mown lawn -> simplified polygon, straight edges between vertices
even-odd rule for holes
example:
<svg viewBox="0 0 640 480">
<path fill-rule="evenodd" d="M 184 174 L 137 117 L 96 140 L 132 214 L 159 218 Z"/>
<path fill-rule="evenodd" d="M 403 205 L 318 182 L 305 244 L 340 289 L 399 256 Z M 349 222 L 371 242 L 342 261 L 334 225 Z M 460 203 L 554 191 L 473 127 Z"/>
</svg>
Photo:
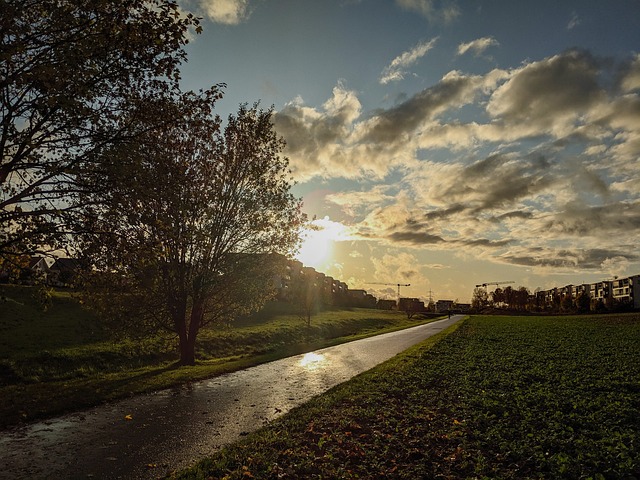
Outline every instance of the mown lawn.
<svg viewBox="0 0 640 480">
<path fill-rule="evenodd" d="M 176 477 L 180 479 L 207 478 L 336 478 L 525 479 L 529 478 L 580 479 L 640 479 L 640 314 L 623 315 L 572 317 L 472 317 L 447 336 L 432 339 L 318 398 L 227 449 Z"/>
<path fill-rule="evenodd" d="M 198 341 L 198 364 L 193 367 L 176 367 L 177 347 L 175 338 L 160 337 L 138 341 L 112 338 L 100 325 L 96 318 L 83 308 L 69 292 L 54 291 L 50 307 L 45 312 L 34 298 L 38 292 L 34 287 L 0 286 L 0 427 L 71 411 L 128 396 L 151 391 L 213 376 L 275 359 L 366 336 L 425 323 L 425 319 L 408 320 L 403 313 L 362 309 L 326 311 L 313 316 L 311 328 L 300 317 L 281 305 L 274 305 L 260 314 L 238 321 L 231 327 L 219 326 L 203 330 Z"/>
</svg>

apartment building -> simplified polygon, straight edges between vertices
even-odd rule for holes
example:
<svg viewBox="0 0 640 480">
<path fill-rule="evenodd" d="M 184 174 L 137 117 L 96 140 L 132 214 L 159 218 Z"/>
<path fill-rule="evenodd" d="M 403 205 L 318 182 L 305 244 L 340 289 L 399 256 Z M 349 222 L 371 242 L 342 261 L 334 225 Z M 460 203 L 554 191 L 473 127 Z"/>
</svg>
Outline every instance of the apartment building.
<svg viewBox="0 0 640 480">
<path fill-rule="evenodd" d="M 591 300 L 592 306 L 601 303 L 606 307 L 623 306 L 627 306 L 634 309 L 640 309 L 640 275 L 634 275 L 626 278 L 616 278 L 588 284 L 573 285 L 569 285 L 536 292 L 535 296 L 536 304 L 540 306 L 549 308 L 560 305 L 563 300 L 569 298 L 575 301 L 581 294 L 587 294 Z"/>
<path fill-rule="evenodd" d="M 610 295 L 615 301 L 632 304 L 634 309 L 640 309 L 640 275 L 636 275 L 621 279 L 616 279 L 610 282 Z"/>
<path fill-rule="evenodd" d="M 295 289 L 304 283 L 314 290 L 319 299 L 324 305 L 359 306 L 370 308 L 376 308 L 377 299 L 363 290 L 350 290 L 347 284 L 321 272 L 317 272 L 313 267 L 306 267 L 300 261 L 283 258 L 284 266 L 282 274 L 275 276 L 272 283 L 277 292 L 277 296 L 280 300 L 289 301 L 293 300 Z"/>
</svg>

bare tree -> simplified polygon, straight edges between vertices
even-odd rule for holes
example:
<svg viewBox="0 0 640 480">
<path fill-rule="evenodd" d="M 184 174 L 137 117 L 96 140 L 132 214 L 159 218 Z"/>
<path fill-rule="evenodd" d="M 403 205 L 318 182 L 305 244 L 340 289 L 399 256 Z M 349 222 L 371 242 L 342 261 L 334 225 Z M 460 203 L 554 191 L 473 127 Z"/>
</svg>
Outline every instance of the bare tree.
<svg viewBox="0 0 640 480">
<path fill-rule="evenodd" d="M 322 301 L 320 287 L 317 282 L 314 272 L 307 271 L 297 278 L 295 283 L 292 285 L 291 290 L 292 301 L 297 308 L 299 312 L 300 317 L 305 320 L 307 327 L 311 326 L 311 317 L 321 309 Z"/>
</svg>

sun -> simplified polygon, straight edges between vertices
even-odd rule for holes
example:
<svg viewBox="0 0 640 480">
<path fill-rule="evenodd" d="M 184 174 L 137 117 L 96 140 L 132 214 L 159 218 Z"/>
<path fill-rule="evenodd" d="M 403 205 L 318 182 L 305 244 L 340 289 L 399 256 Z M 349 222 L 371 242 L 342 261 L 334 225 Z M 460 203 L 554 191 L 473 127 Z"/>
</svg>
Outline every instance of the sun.
<svg viewBox="0 0 640 480">
<path fill-rule="evenodd" d="M 311 222 L 311 227 L 302 231 L 302 242 L 301 247 L 296 257 L 300 261 L 306 266 L 312 267 L 319 271 L 323 271 L 330 267 L 334 262 L 334 247 L 337 242 L 348 240 L 352 238 L 348 227 L 339 222 L 333 221 L 326 217 L 320 219 L 316 219 Z"/>
<path fill-rule="evenodd" d="M 330 237 L 330 232 L 326 230 L 305 230 L 302 235 L 303 240 L 299 251 L 296 258 L 306 266 L 314 267 L 319 270 L 327 267 L 331 260 L 333 249 L 333 241 Z"/>
</svg>

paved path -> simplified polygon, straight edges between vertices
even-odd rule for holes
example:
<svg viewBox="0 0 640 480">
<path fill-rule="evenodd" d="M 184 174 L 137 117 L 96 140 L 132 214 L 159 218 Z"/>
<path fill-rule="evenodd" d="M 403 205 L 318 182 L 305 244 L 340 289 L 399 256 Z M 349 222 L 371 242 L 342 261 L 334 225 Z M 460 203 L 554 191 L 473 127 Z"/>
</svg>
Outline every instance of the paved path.
<svg viewBox="0 0 640 480">
<path fill-rule="evenodd" d="M 462 315 L 400 331 L 368 338 L 280 360 L 179 388 L 140 396 L 0 433 L 0 479 L 74 478 L 143 479 L 163 477 L 169 472 L 187 467 L 221 447 L 262 426 L 296 406 L 340 383 L 389 359 L 398 353 L 444 329 L 463 317 Z"/>
</svg>

